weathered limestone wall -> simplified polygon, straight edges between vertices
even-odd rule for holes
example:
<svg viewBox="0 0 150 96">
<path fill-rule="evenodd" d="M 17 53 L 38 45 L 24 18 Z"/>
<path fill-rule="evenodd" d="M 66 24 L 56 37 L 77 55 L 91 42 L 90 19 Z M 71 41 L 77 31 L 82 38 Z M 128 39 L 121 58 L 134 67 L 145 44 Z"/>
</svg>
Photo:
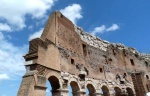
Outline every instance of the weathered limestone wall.
<svg viewBox="0 0 150 96">
<path fill-rule="evenodd" d="M 128 96 L 134 96 L 136 90 L 143 90 L 143 94 L 149 90 L 150 86 L 149 74 L 150 72 L 150 55 L 141 54 L 133 48 L 127 47 L 121 44 L 116 44 L 110 43 L 99 38 L 91 35 L 85 32 L 79 27 L 76 26 L 69 20 L 59 12 L 53 12 L 51 15 L 43 32 L 41 38 L 37 38 L 30 41 L 30 46 L 29 51 L 24 57 L 26 61 L 25 64 L 27 71 L 27 73 L 32 73 L 32 71 L 38 71 L 31 76 L 35 78 L 35 81 L 30 80 L 28 76 L 25 75 L 24 77 L 17 96 L 41 96 L 45 96 L 46 85 L 46 79 L 51 83 L 53 96 L 57 96 L 61 95 L 66 96 L 68 95 L 68 86 L 71 85 L 73 92 L 74 96 L 85 96 L 85 89 L 88 88 L 90 96 L 101 96 L 103 93 L 103 96 Z M 140 77 L 137 79 L 133 77 L 136 72 L 141 74 L 137 76 L 143 76 L 142 78 Z M 138 79 L 142 81 L 138 88 L 137 81 Z M 30 89 L 30 95 L 28 90 L 28 89 Z M 25 86 L 29 84 L 31 86 Z M 135 96 L 141 96 L 140 94 Z M 27 93 L 29 95 L 24 95 Z M 134 89 L 137 87 L 138 89 Z M 24 83 L 27 82 L 27 84 Z"/>
</svg>

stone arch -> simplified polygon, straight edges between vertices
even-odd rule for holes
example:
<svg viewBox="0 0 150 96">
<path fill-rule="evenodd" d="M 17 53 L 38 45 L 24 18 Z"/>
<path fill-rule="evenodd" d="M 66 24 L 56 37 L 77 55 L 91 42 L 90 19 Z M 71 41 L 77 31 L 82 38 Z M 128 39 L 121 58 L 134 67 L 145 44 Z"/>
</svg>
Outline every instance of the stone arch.
<svg viewBox="0 0 150 96">
<path fill-rule="evenodd" d="M 58 78 L 54 76 L 50 76 L 48 79 L 48 80 L 51 84 L 52 88 L 52 90 L 56 90 L 60 88 L 59 78 L 58 80 Z"/>
<path fill-rule="evenodd" d="M 89 92 L 89 96 L 93 96 L 94 94 L 95 92 L 96 94 L 96 89 L 94 84 L 91 80 L 87 80 L 89 81 L 86 81 L 86 86 Z"/>
<path fill-rule="evenodd" d="M 114 88 L 115 92 L 115 96 L 121 96 L 121 88 L 117 86 L 115 87 Z"/>
<path fill-rule="evenodd" d="M 60 88 L 60 84 L 59 79 L 55 76 L 50 76 L 48 79 L 49 82 L 52 88 L 52 92 L 51 90 L 52 94 L 52 95 L 56 95 L 60 94 L 58 90 Z"/>
<path fill-rule="evenodd" d="M 75 77 L 71 77 L 73 78 L 70 78 L 68 84 L 70 84 L 72 82 L 76 82 L 79 87 L 80 90 L 81 88 L 81 87 L 78 82 L 79 82 Z"/>
<path fill-rule="evenodd" d="M 93 96 L 96 91 L 93 85 L 91 84 L 87 84 L 87 86 L 86 86 L 89 91 L 89 96 Z"/>
<path fill-rule="evenodd" d="M 78 96 L 79 93 L 78 93 L 80 90 L 81 89 L 76 78 L 72 77 L 74 78 L 70 78 L 68 84 L 70 84 L 71 88 L 72 88 L 72 92 L 73 96 Z"/>
<path fill-rule="evenodd" d="M 134 91 L 129 87 L 127 87 L 126 90 L 128 94 L 128 96 L 134 96 Z"/>
<path fill-rule="evenodd" d="M 78 93 L 80 89 L 77 82 L 73 81 L 72 82 L 71 80 L 70 85 L 72 89 L 72 92 L 73 96 L 78 96 Z"/>
<path fill-rule="evenodd" d="M 53 78 L 51 77 L 55 77 L 55 80 L 57 77 L 57 81 L 59 84 L 61 89 L 62 87 L 62 83 L 61 78 L 60 80 L 61 74 L 59 72 L 55 71 L 53 71 L 49 69 L 47 74 L 42 74 L 45 75 L 46 78 L 49 82 L 50 77 Z"/>
<path fill-rule="evenodd" d="M 103 93 L 103 96 L 110 96 L 109 90 L 107 86 L 103 85 L 101 88 Z"/>
</svg>

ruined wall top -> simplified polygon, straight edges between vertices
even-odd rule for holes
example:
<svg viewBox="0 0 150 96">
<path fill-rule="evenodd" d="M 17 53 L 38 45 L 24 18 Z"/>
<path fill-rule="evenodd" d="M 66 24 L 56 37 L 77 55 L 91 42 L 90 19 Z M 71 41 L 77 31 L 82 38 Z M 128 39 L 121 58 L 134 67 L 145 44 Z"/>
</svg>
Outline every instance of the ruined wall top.
<svg viewBox="0 0 150 96">
<path fill-rule="evenodd" d="M 124 50 L 129 51 L 134 54 L 136 54 L 140 56 L 144 59 L 146 59 L 150 60 L 150 54 L 141 53 L 136 50 L 135 48 L 129 47 L 126 46 L 120 43 L 111 43 L 105 40 L 103 40 L 96 36 L 94 36 L 84 31 L 82 28 L 75 25 L 74 26 L 75 30 L 79 35 L 83 41 L 87 43 L 89 45 L 100 49 L 104 51 L 107 51 L 108 47 L 108 46 L 112 46 L 120 50 Z"/>
</svg>

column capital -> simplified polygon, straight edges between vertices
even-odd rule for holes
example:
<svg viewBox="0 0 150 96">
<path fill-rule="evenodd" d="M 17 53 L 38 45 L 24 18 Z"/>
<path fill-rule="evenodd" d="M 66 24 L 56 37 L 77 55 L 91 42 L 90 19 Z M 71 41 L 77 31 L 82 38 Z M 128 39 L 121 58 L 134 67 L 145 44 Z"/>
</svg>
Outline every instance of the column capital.
<svg viewBox="0 0 150 96">
<path fill-rule="evenodd" d="M 36 89 L 46 90 L 48 88 L 44 86 L 39 86 L 37 85 L 33 87 Z"/>
<path fill-rule="evenodd" d="M 51 91 L 52 93 L 52 95 L 57 96 L 68 96 L 69 90 L 67 89 L 59 89 Z"/>
</svg>

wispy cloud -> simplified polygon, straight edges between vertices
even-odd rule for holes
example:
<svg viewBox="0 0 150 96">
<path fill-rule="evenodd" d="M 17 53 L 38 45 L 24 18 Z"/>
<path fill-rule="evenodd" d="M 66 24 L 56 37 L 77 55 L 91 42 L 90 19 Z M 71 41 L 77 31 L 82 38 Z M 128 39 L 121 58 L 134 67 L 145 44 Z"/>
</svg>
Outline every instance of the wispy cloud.
<svg viewBox="0 0 150 96">
<path fill-rule="evenodd" d="M 76 24 L 78 19 L 80 19 L 84 16 L 81 15 L 82 7 L 78 4 L 73 4 L 71 5 L 70 5 L 66 7 L 65 8 L 60 10 L 62 13 L 64 15 L 74 23 Z"/>
<path fill-rule="evenodd" d="M 7 21 L 7 23 L 16 28 L 21 29 L 25 27 L 26 27 L 25 20 L 26 22 L 26 15 L 31 15 L 33 19 L 34 18 L 38 18 L 37 19 L 41 18 L 45 16 L 47 10 L 51 9 L 51 8 L 57 0 L 12 0 L 14 1 L 10 0 L 0 0 L 0 17 L 4 19 L 3 20 Z"/>
<path fill-rule="evenodd" d="M 13 30 L 11 28 L 8 24 L 4 23 L 0 23 L 0 31 L 7 31 L 8 32 Z"/>
<path fill-rule="evenodd" d="M 107 32 L 115 31 L 119 29 L 119 26 L 116 24 L 111 24 L 113 25 L 107 28 L 106 27 L 105 25 L 99 26 L 100 27 L 95 27 L 93 31 L 91 31 L 91 34 L 94 35 L 101 33 L 101 34 Z"/>
<path fill-rule="evenodd" d="M 28 40 L 30 41 L 31 40 L 35 38 L 36 38 L 40 37 L 43 31 L 43 29 L 42 27 L 39 31 L 35 32 L 29 36 Z"/>
<path fill-rule="evenodd" d="M 0 74 L 0 82 L 2 80 L 6 80 L 10 79 L 8 75 L 6 74 Z"/>
<path fill-rule="evenodd" d="M 112 31 L 118 30 L 119 28 L 119 26 L 117 24 L 113 24 L 112 26 L 106 29 L 107 32 Z"/>
<path fill-rule="evenodd" d="M 93 31 L 91 33 L 92 35 L 96 35 L 98 33 L 103 33 L 104 32 L 106 28 L 105 25 L 103 25 L 99 27 L 95 27 Z"/>
<path fill-rule="evenodd" d="M 25 68 L 23 64 L 24 60 L 22 56 L 26 53 L 27 53 L 28 47 L 28 45 L 23 45 L 23 44 L 19 46 L 14 45 L 13 42 L 11 42 L 7 40 L 8 38 L 7 34 L 6 34 L 2 32 L 7 32 L 12 31 L 15 27 L 15 30 L 20 30 L 26 27 L 26 23 L 27 17 L 26 19 L 27 14 L 31 19 L 38 20 L 38 21 L 46 17 L 47 14 L 46 13 L 48 9 L 49 11 L 57 0 L 12 0 L 14 1 L 8 0 L 0 0 L 0 22 L 6 22 L 4 23 L 0 23 L 0 44 L 3 46 L 0 46 L 0 76 L 1 80 L 3 79 L 7 79 L 11 78 L 15 79 L 19 76 L 20 77 L 21 75 L 22 77 L 25 72 Z M 31 35 L 29 39 L 32 39 L 41 35 L 43 29 L 40 30 Z M 33 29 L 30 27 L 29 27 L 29 28 Z M 29 26 L 28 24 L 27 26 Z"/>
<path fill-rule="evenodd" d="M 4 78 L 7 79 L 8 79 L 8 77 L 15 79 L 14 77 L 22 76 L 24 74 L 25 70 L 25 68 L 23 64 L 24 60 L 22 56 L 27 52 L 28 45 L 18 46 L 16 46 L 9 42 L 4 38 L 6 38 L 1 32 L 1 35 L 0 35 L 3 39 L 0 40 L 0 44 L 3 46 L 0 46 L 0 67 L 1 65 L 0 70 L 0 77 L 4 79 Z"/>
</svg>

